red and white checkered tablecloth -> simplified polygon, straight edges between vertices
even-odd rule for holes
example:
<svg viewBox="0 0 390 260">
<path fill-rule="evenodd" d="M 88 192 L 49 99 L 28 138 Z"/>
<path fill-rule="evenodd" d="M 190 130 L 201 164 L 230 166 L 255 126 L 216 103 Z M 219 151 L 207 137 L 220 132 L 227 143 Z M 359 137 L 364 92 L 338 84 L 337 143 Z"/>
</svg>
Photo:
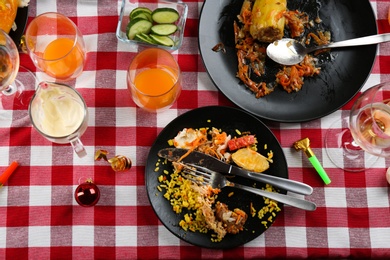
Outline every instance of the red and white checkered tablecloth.
<svg viewBox="0 0 390 260">
<path fill-rule="evenodd" d="M 126 70 L 137 49 L 132 48 L 117 40 L 115 35 L 121 2 L 113 0 L 31 0 L 29 11 L 29 21 L 38 14 L 50 11 L 60 12 L 68 16 L 77 24 L 84 36 L 88 51 L 87 65 L 81 76 L 71 83 L 80 91 L 87 103 L 89 111 L 89 126 L 82 138 L 89 156 L 81 159 L 74 154 L 69 146 L 52 144 L 37 133 L 28 122 L 20 127 L 0 127 L 0 171 L 4 170 L 12 161 L 17 160 L 21 165 L 0 190 L 0 259 L 156 259 L 287 258 L 348 258 L 353 257 L 376 258 L 390 258 L 390 194 L 384 171 L 390 166 L 390 159 L 380 159 L 374 167 L 361 173 L 348 173 L 336 168 L 326 155 L 324 144 L 325 131 L 330 125 L 351 107 L 352 101 L 341 109 L 321 119 L 303 123 L 282 123 L 266 122 L 281 143 L 287 158 L 290 178 L 313 186 L 314 192 L 309 198 L 319 206 L 315 212 L 307 212 L 286 206 L 273 225 L 263 234 L 248 244 L 229 250 L 215 250 L 196 247 L 182 241 L 167 230 L 159 221 L 148 201 L 145 185 L 144 170 L 148 151 L 159 132 L 172 120 L 182 113 L 195 108 L 210 105 L 221 105 L 234 106 L 213 85 L 202 64 L 198 49 L 197 31 L 202 0 L 185 0 L 189 8 L 183 45 L 175 54 L 183 73 L 183 90 L 177 103 L 168 111 L 158 114 L 147 113 L 136 107 L 129 95 L 126 84 Z M 87 208 L 80 207 L 72 197 L 80 177 L 91 177 L 101 190 L 101 199 L 95 207 Z M 325 186 L 303 153 L 291 149 L 293 142 L 305 137 L 310 137 L 312 148 L 332 180 L 331 185 Z M 390 79 L 390 44 L 381 44 L 373 71 L 363 89 Z M 111 155 L 120 154 L 130 157 L 133 163 L 132 170 L 115 174 L 107 163 L 94 161 L 94 152 L 98 149 L 107 149 Z M 390 4 L 389 0 L 371 0 L 377 19 L 379 33 L 390 32 L 387 15 Z M 21 64 L 36 71 L 28 56 L 21 53 Z"/>
</svg>

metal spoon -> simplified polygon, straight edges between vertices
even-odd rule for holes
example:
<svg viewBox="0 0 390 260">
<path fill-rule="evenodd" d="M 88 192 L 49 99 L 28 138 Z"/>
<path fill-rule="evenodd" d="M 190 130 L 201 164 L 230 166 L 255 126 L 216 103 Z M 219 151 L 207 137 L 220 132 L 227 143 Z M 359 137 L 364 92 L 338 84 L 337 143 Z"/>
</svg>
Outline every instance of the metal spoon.
<svg viewBox="0 0 390 260">
<path fill-rule="evenodd" d="M 293 39 L 288 38 L 284 38 L 276 41 L 268 45 L 267 50 L 267 55 L 274 61 L 283 65 L 292 65 L 300 63 L 304 59 L 305 55 L 309 53 L 320 49 L 356 46 L 376 44 L 384 42 L 390 41 L 390 32 L 385 34 L 381 34 L 352 39 L 328 44 L 319 46 L 309 47 L 305 47 L 299 42 Z"/>
</svg>

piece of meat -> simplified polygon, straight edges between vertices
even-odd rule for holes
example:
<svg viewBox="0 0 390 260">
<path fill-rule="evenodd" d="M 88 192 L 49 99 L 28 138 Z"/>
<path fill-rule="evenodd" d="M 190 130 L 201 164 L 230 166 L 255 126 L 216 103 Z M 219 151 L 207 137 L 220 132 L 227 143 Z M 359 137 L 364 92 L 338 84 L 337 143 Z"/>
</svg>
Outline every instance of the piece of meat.
<svg viewBox="0 0 390 260">
<path fill-rule="evenodd" d="M 217 221 L 213 211 L 212 210 L 210 205 L 206 204 L 205 203 L 202 207 L 202 212 L 205 218 L 205 221 L 209 229 L 213 230 L 216 233 L 218 237 L 218 239 L 223 239 L 227 232 L 223 226 L 223 222 L 219 221 Z"/>
<path fill-rule="evenodd" d="M 246 213 L 240 209 L 237 208 L 233 211 L 229 210 L 226 204 L 217 201 L 215 209 L 216 218 L 223 223 L 224 228 L 226 229 L 227 233 L 236 234 L 243 230 L 244 225 L 248 217 Z"/>
<path fill-rule="evenodd" d="M 256 143 L 257 141 L 254 135 L 247 135 L 238 138 L 234 138 L 229 141 L 228 143 L 228 147 L 230 151 L 234 151 L 239 149 Z"/>
</svg>

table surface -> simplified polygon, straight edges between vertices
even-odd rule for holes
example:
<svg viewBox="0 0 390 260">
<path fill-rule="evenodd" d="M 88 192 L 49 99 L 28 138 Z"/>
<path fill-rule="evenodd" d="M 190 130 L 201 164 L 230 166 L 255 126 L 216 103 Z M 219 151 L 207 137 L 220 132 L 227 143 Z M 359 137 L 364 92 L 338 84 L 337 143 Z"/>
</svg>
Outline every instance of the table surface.
<svg viewBox="0 0 390 260">
<path fill-rule="evenodd" d="M 43 0 L 32 0 L 29 9 L 29 21 L 39 14 L 50 11 L 60 12 L 68 16 L 77 24 L 84 36 L 88 51 L 86 69 L 78 79 L 70 83 L 83 94 L 89 109 L 89 126 L 82 139 L 89 155 L 81 159 L 74 154 L 69 145 L 52 144 L 39 135 L 29 124 L 0 128 L 0 171 L 4 170 L 13 160 L 21 164 L 0 191 L 0 258 L 18 259 L 75 258 L 133 259 L 214 258 L 266 258 L 279 257 L 310 258 L 362 257 L 379 258 L 390 257 L 390 235 L 389 186 L 385 178 L 385 172 L 390 163 L 388 159 L 379 159 L 373 168 L 359 173 L 344 172 L 333 165 L 327 156 L 324 146 L 324 136 L 327 128 L 351 107 L 352 101 L 336 112 L 320 119 L 302 123 L 285 123 L 265 122 L 278 138 L 287 158 L 290 179 L 305 182 L 314 188 L 314 193 L 306 198 L 318 204 L 317 211 L 307 212 L 286 206 L 273 225 L 263 234 L 248 244 L 228 250 L 215 250 L 196 247 L 182 241 L 167 230 L 159 221 L 150 205 L 146 192 L 144 170 L 149 149 L 160 131 L 177 116 L 195 108 L 211 105 L 235 106 L 217 90 L 208 77 L 199 54 L 197 29 L 203 0 L 185 1 L 189 7 L 183 46 L 174 53 L 182 69 L 183 81 L 183 90 L 177 103 L 168 111 L 158 114 L 147 113 L 136 107 L 129 95 L 126 84 L 126 69 L 137 50 L 118 41 L 115 35 L 121 1 L 105 0 L 63 0 L 59 1 Z M 95 207 L 85 208 L 78 205 L 72 196 L 80 177 L 91 177 L 101 190 L 101 199 Z M 373 70 L 363 89 L 390 79 L 390 44 L 381 44 Z M 293 142 L 305 137 L 311 138 L 311 147 L 332 180 L 331 185 L 325 186 L 304 154 L 291 149 Z M 108 164 L 102 161 L 94 161 L 94 154 L 97 149 L 106 149 L 110 155 L 122 154 L 131 158 L 133 165 L 129 171 L 114 173 Z M 390 3 L 386 0 L 370 0 L 377 18 L 379 33 L 390 32 L 390 27 L 386 17 Z M 35 71 L 33 64 L 25 54 L 21 54 L 21 64 Z"/>
</svg>

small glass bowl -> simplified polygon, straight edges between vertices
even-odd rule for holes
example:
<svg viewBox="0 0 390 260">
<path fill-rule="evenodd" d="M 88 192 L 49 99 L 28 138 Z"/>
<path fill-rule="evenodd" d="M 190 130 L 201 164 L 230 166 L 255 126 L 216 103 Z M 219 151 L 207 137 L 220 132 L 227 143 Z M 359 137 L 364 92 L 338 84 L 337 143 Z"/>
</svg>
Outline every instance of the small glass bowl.
<svg viewBox="0 0 390 260">
<path fill-rule="evenodd" d="M 188 11 L 188 5 L 180 1 L 166 0 L 162 0 L 150 1 L 146 3 L 141 2 L 141 3 L 137 0 L 122 0 L 120 15 L 117 28 L 116 33 L 117 38 L 123 42 L 131 44 L 139 45 L 147 47 L 157 47 L 162 48 L 169 51 L 174 51 L 180 48 L 182 44 L 184 32 L 185 25 Z M 135 40 L 129 40 L 126 33 L 126 29 L 129 22 L 129 15 L 132 10 L 137 7 L 146 7 L 153 11 L 157 8 L 165 7 L 169 7 L 174 9 L 178 11 L 179 15 L 179 20 L 175 23 L 179 29 L 175 33 L 170 36 L 175 43 L 175 45 L 171 47 L 158 44 L 151 44 Z"/>
</svg>

